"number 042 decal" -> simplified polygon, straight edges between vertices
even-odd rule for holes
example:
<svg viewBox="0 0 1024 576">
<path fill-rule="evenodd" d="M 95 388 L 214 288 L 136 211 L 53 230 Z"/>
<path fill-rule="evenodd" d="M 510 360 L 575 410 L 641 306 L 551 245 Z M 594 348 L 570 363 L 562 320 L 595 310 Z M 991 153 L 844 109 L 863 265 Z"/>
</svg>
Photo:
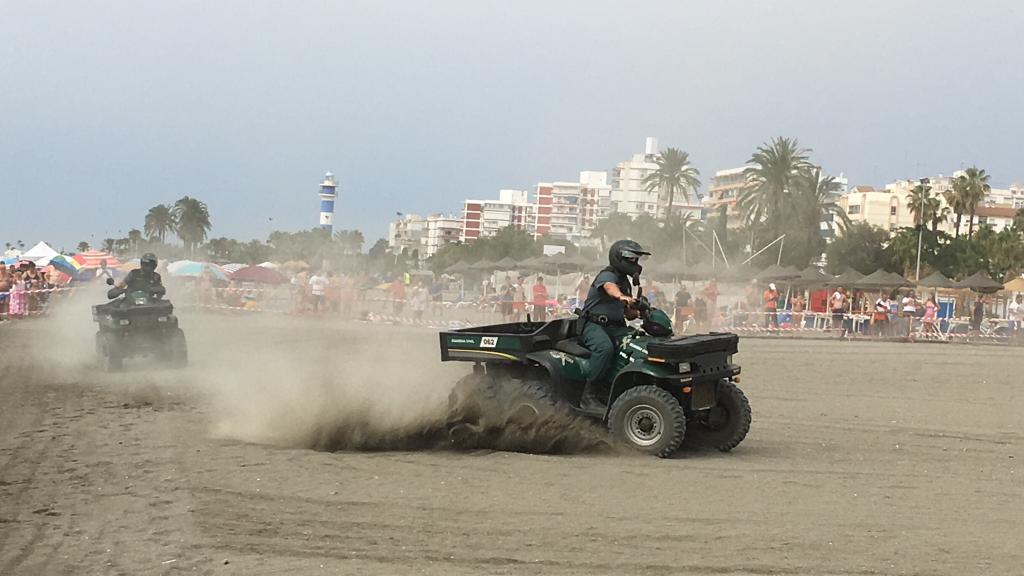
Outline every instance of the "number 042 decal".
<svg viewBox="0 0 1024 576">
<path fill-rule="evenodd" d="M 495 348 L 498 341 L 498 337 L 482 337 L 479 346 L 482 348 Z"/>
</svg>

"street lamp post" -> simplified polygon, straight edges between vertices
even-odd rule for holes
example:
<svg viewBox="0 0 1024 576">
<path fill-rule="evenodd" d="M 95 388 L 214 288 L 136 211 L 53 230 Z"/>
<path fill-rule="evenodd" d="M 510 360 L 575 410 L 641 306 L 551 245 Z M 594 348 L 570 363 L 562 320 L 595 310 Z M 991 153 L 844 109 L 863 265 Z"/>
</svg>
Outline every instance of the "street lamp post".
<svg viewBox="0 0 1024 576">
<path fill-rule="evenodd" d="M 920 280 L 921 255 L 924 225 L 924 208 L 926 196 L 926 187 L 931 181 L 927 178 L 923 178 L 919 180 L 922 189 L 921 200 L 921 205 L 918 212 L 917 218 L 918 222 L 919 240 L 917 250 L 917 255 L 915 281 L 916 282 Z"/>
</svg>

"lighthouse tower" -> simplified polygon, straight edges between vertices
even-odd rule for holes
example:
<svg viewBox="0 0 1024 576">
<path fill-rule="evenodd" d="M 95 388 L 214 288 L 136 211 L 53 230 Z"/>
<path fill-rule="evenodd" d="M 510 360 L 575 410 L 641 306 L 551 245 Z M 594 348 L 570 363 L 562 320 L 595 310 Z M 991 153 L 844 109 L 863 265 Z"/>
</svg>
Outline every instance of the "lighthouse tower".
<svg viewBox="0 0 1024 576">
<path fill-rule="evenodd" d="M 320 188 L 319 195 L 321 200 L 320 207 L 320 226 L 331 233 L 333 229 L 334 204 L 337 196 L 337 186 L 332 173 L 328 172 L 320 184 Z"/>
</svg>

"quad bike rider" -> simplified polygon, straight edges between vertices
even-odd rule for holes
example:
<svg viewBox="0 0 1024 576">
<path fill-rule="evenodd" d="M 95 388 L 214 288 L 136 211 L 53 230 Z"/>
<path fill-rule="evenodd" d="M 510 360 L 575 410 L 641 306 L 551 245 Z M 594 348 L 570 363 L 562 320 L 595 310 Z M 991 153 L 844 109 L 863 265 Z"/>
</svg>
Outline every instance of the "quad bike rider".
<svg viewBox="0 0 1024 576">
<path fill-rule="evenodd" d="M 550 409 L 605 423 L 613 440 L 664 458 L 683 446 L 729 451 L 742 443 L 751 425 L 751 407 L 739 386 L 741 367 L 732 361 L 740 339 L 733 333 L 715 333 L 673 336 L 671 320 L 666 313 L 650 305 L 640 288 L 633 294 L 641 269 L 638 259 L 648 253 L 636 242 L 620 241 L 612 245 L 608 267 L 598 275 L 577 318 L 559 318 L 545 322 L 516 322 L 451 330 L 440 333 L 441 361 L 473 362 L 473 372 L 460 380 L 449 397 L 448 431 L 453 443 L 466 446 L 485 446 L 495 432 L 529 436 L 528 421 Z M 626 324 L 639 317 L 640 327 Z"/>
<path fill-rule="evenodd" d="M 639 278 L 642 268 L 639 263 L 640 257 L 650 255 L 639 243 L 631 240 L 619 240 L 612 244 L 608 255 L 609 265 L 598 273 L 590 287 L 583 308 L 579 310 L 577 331 L 580 335 L 580 344 L 592 352 L 586 383 L 581 401 L 581 409 L 585 411 L 595 411 L 604 409 L 604 402 L 600 400 L 598 387 L 606 387 L 613 359 L 617 351 L 618 343 L 631 330 L 626 326 L 627 315 L 636 318 L 636 311 L 632 308 L 636 300 L 633 296 L 632 286 L 640 286 Z"/>
<path fill-rule="evenodd" d="M 157 258 L 153 253 L 145 253 L 140 260 L 140 268 L 132 270 L 121 282 L 115 283 L 112 278 L 107 278 L 107 284 L 112 286 L 106 294 L 111 303 L 93 306 L 93 318 L 100 325 L 96 337 L 97 354 L 104 367 L 109 370 L 120 369 L 125 358 L 143 354 L 156 356 L 173 367 L 184 367 L 187 363 L 187 347 L 183 331 L 178 326 L 178 320 L 173 314 L 173 305 L 162 298 L 166 293 L 160 274 L 156 272 Z"/>
</svg>

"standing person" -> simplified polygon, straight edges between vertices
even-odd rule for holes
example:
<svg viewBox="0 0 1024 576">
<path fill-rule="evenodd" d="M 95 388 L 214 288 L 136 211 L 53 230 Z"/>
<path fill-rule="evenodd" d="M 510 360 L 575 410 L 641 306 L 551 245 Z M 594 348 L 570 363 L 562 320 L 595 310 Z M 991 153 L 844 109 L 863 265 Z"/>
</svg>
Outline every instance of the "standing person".
<svg viewBox="0 0 1024 576">
<path fill-rule="evenodd" d="M 691 299 L 693 298 L 682 281 L 679 289 L 676 293 L 674 298 L 675 302 L 675 322 L 682 324 L 693 315 L 693 310 L 691 306 Z"/>
<path fill-rule="evenodd" d="M 918 302 L 914 291 L 910 291 L 907 295 L 902 298 L 901 303 L 901 314 L 906 324 L 906 333 L 908 337 L 912 332 L 915 318 L 917 314 Z"/>
<path fill-rule="evenodd" d="M 525 315 L 527 300 L 525 280 L 526 280 L 525 276 L 519 275 L 514 285 L 513 300 L 513 309 L 515 320 L 520 321 L 525 320 Z"/>
<path fill-rule="evenodd" d="M 501 315 L 504 322 L 512 322 L 515 314 L 513 305 L 514 295 L 514 288 L 506 278 L 506 282 L 502 286 L 499 293 L 499 306 Z"/>
<path fill-rule="evenodd" d="M 576 287 L 575 292 L 576 299 L 575 306 L 578 308 L 582 308 L 591 284 L 591 276 L 588 274 L 584 274 Z"/>
<path fill-rule="evenodd" d="M 933 297 L 929 297 L 924 305 L 924 314 L 922 317 L 922 333 L 926 336 L 940 336 L 941 334 L 936 324 L 938 307 Z"/>
<path fill-rule="evenodd" d="M 612 244 L 608 255 L 609 266 L 600 271 L 592 283 L 577 323 L 577 330 L 581 334 L 580 343 L 592 353 L 586 382 L 580 401 L 580 407 L 584 410 L 598 411 L 606 408 L 601 396 L 608 397 L 598 388 L 607 385 L 619 344 L 630 329 L 626 326 L 626 306 L 633 306 L 632 285 L 639 285 L 642 268 L 639 263 L 641 257 L 649 254 L 639 243 L 629 240 L 619 240 Z"/>
<path fill-rule="evenodd" d="M 872 324 L 873 332 L 876 337 L 880 337 L 887 334 L 888 330 L 890 306 L 888 298 L 884 292 L 880 292 L 878 297 L 875 302 L 874 309 L 872 315 Z"/>
<path fill-rule="evenodd" d="M 396 276 L 392 283 L 390 293 L 393 305 L 393 314 L 400 315 L 403 311 L 406 299 L 406 291 L 404 283 L 401 276 Z"/>
<path fill-rule="evenodd" d="M 416 285 L 412 289 L 412 294 L 410 300 L 411 307 L 413 312 L 414 319 L 418 321 L 421 320 L 429 302 L 429 293 L 422 281 L 418 281 Z"/>
<path fill-rule="evenodd" d="M 832 316 L 831 324 L 833 329 L 837 328 L 841 331 L 840 338 L 845 337 L 847 333 L 844 320 L 847 298 L 843 286 L 838 286 L 831 296 L 829 302 L 830 309 Z"/>
<path fill-rule="evenodd" d="M 976 336 L 980 335 L 981 328 L 981 324 L 984 318 L 985 299 L 984 296 L 979 295 L 973 305 L 971 314 L 970 325 L 972 335 Z"/>
<path fill-rule="evenodd" d="M 798 292 L 792 300 L 792 322 L 794 327 L 798 329 L 803 329 L 803 322 L 804 312 L 806 308 L 806 302 L 802 292 Z"/>
<path fill-rule="evenodd" d="M 105 284 L 107 279 L 114 279 L 112 271 L 108 268 L 108 264 L 106 259 L 100 260 L 100 266 L 96 273 L 96 277 L 100 282 Z"/>
<path fill-rule="evenodd" d="M 770 327 L 778 329 L 777 309 L 779 296 L 775 283 L 769 283 L 768 288 L 763 295 L 763 310 L 765 315 L 764 326 L 766 329 Z"/>
<path fill-rule="evenodd" d="M 709 311 L 709 317 L 713 318 L 715 313 L 717 310 L 717 300 L 720 293 L 717 284 L 717 278 L 713 277 L 704 288 L 702 292 L 703 297 L 706 303 L 707 311 Z"/>
<path fill-rule="evenodd" d="M 1008 318 L 1010 322 L 1010 337 L 1012 341 L 1019 342 L 1024 331 L 1024 296 L 1018 294 L 1008 307 Z"/>
<path fill-rule="evenodd" d="M 27 314 L 27 303 L 26 284 L 24 280 L 22 271 L 16 270 L 11 282 L 11 287 L 9 297 L 9 318 L 18 318 Z"/>
<path fill-rule="evenodd" d="M 547 310 L 548 293 L 542 276 L 538 274 L 537 278 L 532 290 L 533 312 L 535 321 L 546 322 Z"/>
<path fill-rule="evenodd" d="M 0 262 L 0 321 L 4 321 L 7 317 L 8 311 L 9 295 L 12 285 L 12 276 L 6 266 L 4 266 Z"/>
</svg>

